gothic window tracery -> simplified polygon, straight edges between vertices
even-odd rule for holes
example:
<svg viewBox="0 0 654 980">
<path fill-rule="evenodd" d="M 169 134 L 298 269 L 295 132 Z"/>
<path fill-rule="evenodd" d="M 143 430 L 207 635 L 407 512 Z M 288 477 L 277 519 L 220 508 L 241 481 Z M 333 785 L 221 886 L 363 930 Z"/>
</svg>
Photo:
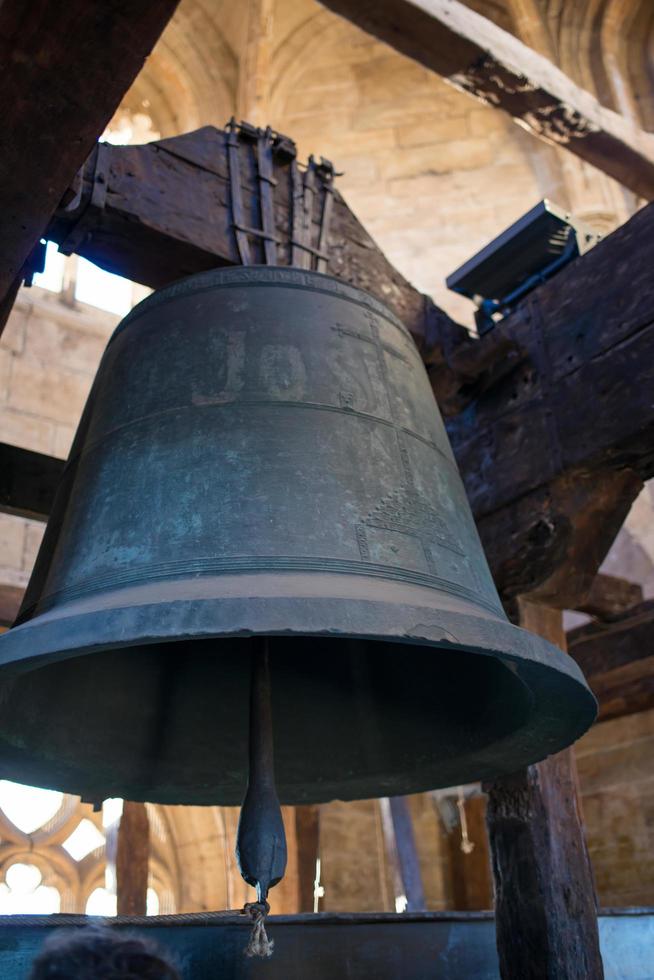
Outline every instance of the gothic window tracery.
<svg viewBox="0 0 654 980">
<path fill-rule="evenodd" d="M 98 813 L 77 797 L 0 780 L 0 914 L 18 914 L 83 913 L 107 916 L 116 914 L 116 888 L 114 856 L 122 803 L 118 800 L 107 800 Z M 150 876 L 147 900 L 147 914 L 168 914 L 177 911 L 179 886 L 176 856 L 165 813 L 158 806 L 147 804 L 150 826 Z"/>
</svg>

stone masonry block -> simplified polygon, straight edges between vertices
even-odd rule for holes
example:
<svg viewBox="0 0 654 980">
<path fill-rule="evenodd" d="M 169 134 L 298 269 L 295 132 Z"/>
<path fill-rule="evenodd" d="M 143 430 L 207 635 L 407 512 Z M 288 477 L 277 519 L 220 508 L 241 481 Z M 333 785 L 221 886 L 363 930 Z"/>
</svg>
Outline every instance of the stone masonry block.
<svg viewBox="0 0 654 980">
<path fill-rule="evenodd" d="M 26 521 L 25 526 L 23 560 L 22 564 L 25 571 L 31 573 L 33 567 L 42 541 L 45 530 L 45 524 L 41 522 L 31 521 Z"/>
<path fill-rule="evenodd" d="M 35 451 L 48 454 L 52 452 L 55 427 L 52 422 L 26 415 L 4 408 L 0 413 L 0 441 Z"/>
<path fill-rule="evenodd" d="M 506 132 L 512 124 L 508 116 L 498 111 L 492 107 L 475 108 L 471 111 L 468 117 L 468 123 L 471 135 L 476 136 L 485 136 L 492 133 L 497 133 Z"/>
<path fill-rule="evenodd" d="M 391 126 L 404 127 L 414 124 L 423 116 L 432 116 L 436 115 L 440 118 L 448 118 L 465 117 L 469 110 L 469 99 L 454 90 L 444 92 L 416 91 L 407 91 L 402 99 L 367 103 L 362 104 L 355 114 L 353 120 L 354 129 L 363 131 Z"/>
<path fill-rule="evenodd" d="M 0 406 L 6 401 L 9 384 L 11 369 L 12 355 L 10 351 L 5 349 L 0 349 Z"/>
<path fill-rule="evenodd" d="M 23 568 L 23 561 L 26 521 L 20 518 L 5 514 L 0 514 L 0 566 L 19 570 Z"/>
<path fill-rule="evenodd" d="M 49 367 L 60 366 L 70 371 L 80 371 L 94 375 L 106 344 L 103 337 L 70 326 L 52 317 L 31 317 L 26 329 L 25 348 L 25 356 L 41 361 Z"/>
<path fill-rule="evenodd" d="M 420 119 L 413 123 L 397 127 L 396 132 L 398 146 L 403 147 L 410 147 L 423 146 L 451 141 L 464 140 L 469 137 L 468 121 L 465 116 L 446 117 L 433 115 Z"/>
<path fill-rule="evenodd" d="M 415 147 L 389 157 L 382 165 L 382 175 L 391 179 L 415 175 L 447 173 L 453 171 L 480 169 L 492 163 L 493 151 L 488 141 L 481 139 L 467 139 L 454 141 L 433 146 Z"/>
<path fill-rule="evenodd" d="M 19 355 L 23 349 L 25 328 L 30 316 L 32 305 L 30 301 L 26 299 L 21 291 L 18 295 L 0 338 L 0 349 L 5 349 Z"/>
<path fill-rule="evenodd" d="M 92 382 L 92 377 L 56 369 L 33 359 L 17 358 L 13 366 L 9 390 L 8 405 L 14 411 L 27 413 L 38 417 L 71 425 L 76 425 L 78 421 Z"/>
<path fill-rule="evenodd" d="M 56 457 L 63 459 L 67 459 L 69 454 L 72 443 L 76 430 L 74 426 L 62 425 L 57 425 L 55 431 L 52 449 L 52 454 Z"/>
</svg>

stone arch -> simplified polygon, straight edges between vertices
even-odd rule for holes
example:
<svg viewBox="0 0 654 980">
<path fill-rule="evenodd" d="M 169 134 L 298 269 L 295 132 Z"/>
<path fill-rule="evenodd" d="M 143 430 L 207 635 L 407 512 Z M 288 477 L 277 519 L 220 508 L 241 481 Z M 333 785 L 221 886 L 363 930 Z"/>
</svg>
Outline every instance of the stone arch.
<svg viewBox="0 0 654 980">
<path fill-rule="evenodd" d="M 296 90 L 297 82 L 311 60 L 315 51 L 334 41 L 334 35 L 346 33 L 353 29 L 348 23 L 322 8 L 316 9 L 289 30 L 281 40 L 276 44 L 272 59 L 270 100 L 271 112 L 283 111 L 285 101 L 288 95 Z"/>
<path fill-rule="evenodd" d="M 152 119 L 152 129 L 165 138 L 193 130 L 207 124 L 222 126 L 235 110 L 238 66 L 236 55 L 221 29 L 221 3 L 208 8 L 199 0 L 184 0 L 121 104 L 121 109 L 133 114 L 142 112 Z"/>
</svg>

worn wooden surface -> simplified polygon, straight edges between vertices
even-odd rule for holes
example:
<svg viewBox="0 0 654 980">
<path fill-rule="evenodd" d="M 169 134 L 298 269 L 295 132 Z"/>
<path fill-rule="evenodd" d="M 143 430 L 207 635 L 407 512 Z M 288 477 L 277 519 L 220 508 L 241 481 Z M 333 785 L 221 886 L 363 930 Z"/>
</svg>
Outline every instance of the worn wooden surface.
<svg viewBox="0 0 654 980">
<path fill-rule="evenodd" d="M 575 763 L 572 750 L 568 749 L 540 763 L 490 784 L 487 815 L 495 889 L 497 944 L 502 980 L 602 980 L 604 974 L 600 952 L 594 882 L 577 800 Z M 565 648 L 561 612 L 520 600 L 520 624 Z"/>
<path fill-rule="evenodd" d="M 118 830 L 116 864 L 117 915 L 145 915 L 148 883 L 150 844 L 150 832 L 149 821 L 145 804 L 131 801 L 124 801 Z"/>
<path fill-rule="evenodd" d="M 93 152 L 84 169 L 81 194 L 73 206 L 57 211 L 46 237 L 111 271 L 156 289 L 185 276 L 217 266 L 240 264 L 231 204 L 225 132 L 209 126 L 195 132 L 141 146 L 105 146 Z M 387 302 L 410 330 L 432 372 L 443 408 L 457 410 L 461 403 L 460 389 L 472 384 L 481 385 L 492 370 L 499 370 L 510 351 L 510 343 L 498 335 L 478 344 L 427 297 L 419 292 L 393 267 L 335 189 L 331 219 L 329 223 L 327 272 L 368 290 Z M 292 157 L 286 152 L 273 153 L 275 229 L 278 236 L 277 262 L 285 266 L 291 262 L 293 223 Z M 260 197 L 256 174 L 256 145 L 243 138 L 238 147 L 243 208 L 250 227 L 261 228 Z M 312 245 L 317 247 L 324 192 L 320 185 L 314 197 L 309 233 Z M 247 235 L 252 264 L 266 262 L 261 240 Z M 93 199 L 93 190 L 102 177 L 103 191 Z"/>
<path fill-rule="evenodd" d="M 654 199 L 654 136 L 618 114 L 605 108 L 588 92 L 580 88 L 552 63 L 482 16 L 456 0 L 321 0 L 322 4 L 409 57 L 441 75 L 446 81 L 484 102 L 504 111 L 535 136 L 563 147 L 602 170 L 648 200 Z"/>
<path fill-rule="evenodd" d="M 604 622 L 618 620 L 643 601 L 643 591 L 640 585 L 622 578 L 606 574 L 598 574 L 594 580 L 587 596 L 577 607 L 578 611 L 583 612 Z"/>
<path fill-rule="evenodd" d="M 129 0 L 70 0 L 66 3 L 26 3 L 21 0 L 5 0 L 0 6 L 0 61 L 2 65 L 2 134 L 0 138 L 0 211 L 3 217 L 3 233 L 0 242 L 0 303 L 5 296 L 62 197 L 143 64 L 176 7 L 178 0 Z"/>
<path fill-rule="evenodd" d="M 0 442 L 0 511 L 22 517 L 47 520 L 64 466 L 64 461 L 59 459 Z"/>
<path fill-rule="evenodd" d="M 607 720 L 654 707 L 654 600 L 648 600 L 638 605 L 609 623 L 592 622 L 568 632 L 568 650 L 579 664 L 600 704 L 599 720 Z"/>
<path fill-rule="evenodd" d="M 525 299 L 496 329 L 523 352 L 515 367 L 474 399 L 463 411 L 447 420 L 447 427 L 500 593 L 506 598 L 539 589 L 542 602 L 571 609 L 588 593 L 597 570 L 644 479 L 654 475 L 654 281 L 654 207 L 648 207 Z"/>
<path fill-rule="evenodd" d="M 298 912 L 314 912 L 314 893 L 316 877 L 316 864 L 320 851 L 320 807 L 316 805 L 301 805 L 291 808 L 294 814 L 298 873 Z"/>
</svg>

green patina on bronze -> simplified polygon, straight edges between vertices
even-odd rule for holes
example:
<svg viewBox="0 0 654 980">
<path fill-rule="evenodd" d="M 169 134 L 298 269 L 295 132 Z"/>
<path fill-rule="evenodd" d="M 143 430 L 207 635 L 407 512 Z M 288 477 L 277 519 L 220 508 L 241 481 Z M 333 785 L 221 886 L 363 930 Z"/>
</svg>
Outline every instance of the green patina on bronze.
<svg viewBox="0 0 654 980">
<path fill-rule="evenodd" d="M 298 803 L 402 794 L 497 776 L 554 753 L 581 735 L 594 719 L 595 702 L 573 660 L 543 640 L 511 625 L 503 615 L 424 367 L 408 332 L 378 300 L 328 276 L 291 269 L 253 267 L 205 272 L 152 295 L 127 317 L 108 345 L 86 407 L 17 625 L 0 639 L 0 758 L 4 777 L 101 799 L 112 796 L 169 803 L 240 804 L 247 780 L 250 661 L 258 638 L 268 638 L 276 781 L 281 802 Z"/>
</svg>

